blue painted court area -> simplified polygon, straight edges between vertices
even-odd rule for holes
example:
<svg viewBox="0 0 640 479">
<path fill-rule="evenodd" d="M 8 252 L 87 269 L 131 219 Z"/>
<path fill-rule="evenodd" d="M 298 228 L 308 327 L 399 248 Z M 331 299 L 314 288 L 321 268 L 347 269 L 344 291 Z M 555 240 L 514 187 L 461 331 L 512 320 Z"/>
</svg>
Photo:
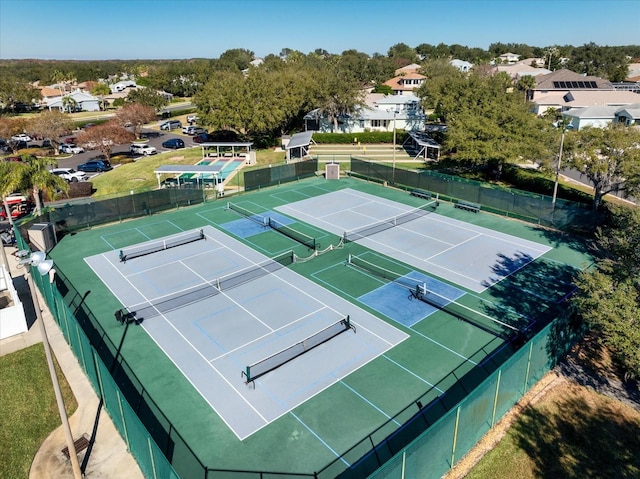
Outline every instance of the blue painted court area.
<svg viewBox="0 0 640 479">
<path fill-rule="evenodd" d="M 244 239 L 265 232 L 268 227 L 266 223 L 270 217 L 286 227 L 296 221 L 280 213 L 272 211 L 266 211 L 255 215 L 250 218 L 246 217 L 240 217 L 239 219 L 224 223 L 219 226 L 236 236 Z"/>
<path fill-rule="evenodd" d="M 358 298 L 363 303 L 399 323 L 410 328 L 438 310 L 437 308 L 420 300 L 412 298 L 411 291 L 405 287 L 394 282 L 390 282 Z M 466 292 L 416 271 L 414 271 L 399 279 L 404 283 L 426 284 L 427 291 L 431 291 L 448 300 L 454 301 L 463 296 Z"/>
</svg>

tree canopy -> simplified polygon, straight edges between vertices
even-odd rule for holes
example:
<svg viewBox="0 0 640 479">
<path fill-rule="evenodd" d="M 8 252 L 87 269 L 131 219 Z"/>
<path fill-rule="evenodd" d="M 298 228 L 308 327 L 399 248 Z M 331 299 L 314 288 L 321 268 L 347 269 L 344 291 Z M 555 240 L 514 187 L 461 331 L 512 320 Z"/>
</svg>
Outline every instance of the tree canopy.
<svg viewBox="0 0 640 479">
<path fill-rule="evenodd" d="M 597 332 L 599 340 L 609 348 L 617 362 L 623 369 L 628 377 L 640 378 L 640 208 L 618 207 L 613 209 L 609 222 L 597 233 L 596 246 L 600 254 L 596 269 L 579 274 L 577 281 L 579 294 L 572 300 L 578 313 L 588 325 Z"/>
<path fill-rule="evenodd" d="M 631 196 L 640 191 L 640 134 L 638 130 L 620 125 L 613 124 L 605 128 L 588 127 L 567 135 L 566 147 L 570 164 L 585 175 L 594 187 L 593 208 L 597 209 L 600 205 L 604 196 L 609 193 L 617 192 L 623 189 Z"/>
</svg>

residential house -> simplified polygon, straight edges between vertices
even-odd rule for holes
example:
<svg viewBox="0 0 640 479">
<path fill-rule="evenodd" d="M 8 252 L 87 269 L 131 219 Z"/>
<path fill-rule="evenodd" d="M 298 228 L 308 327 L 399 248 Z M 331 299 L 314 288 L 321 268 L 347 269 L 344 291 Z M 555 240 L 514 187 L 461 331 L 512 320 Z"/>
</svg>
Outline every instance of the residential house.
<svg viewBox="0 0 640 479">
<path fill-rule="evenodd" d="M 402 67 L 395 70 L 395 76 L 401 76 L 406 74 L 415 73 L 416 73 L 422 68 L 421 65 L 414 63 Z"/>
<path fill-rule="evenodd" d="M 69 98 L 72 102 L 76 111 L 100 111 L 100 99 L 88 93 L 82 92 L 79 89 L 59 97 L 51 98 L 46 102 L 46 107 L 50 110 L 59 109 L 57 110 L 64 111 L 70 107 L 65 99 Z"/>
<path fill-rule="evenodd" d="M 493 67 L 492 71 L 495 73 L 500 72 L 505 72 L 515 81 L 516 81 L 524 76 L 533 76 L 535 77 L 551 73 L 550 70 L 543 68 L 539 68 L 519 62 L 512 64 L 499 64 Z"/>
<path fill-rule="evenodd" d="M 452 59 L 449 63 L 460 71 L 464 73 L 470 72 L 473 67 L 473 64 L 469 62 L 457 59 Z"/>
<path fill-rule="evenodd" d="M 351 115 L 338 118 L 338 128 L 336 132 L 332 121 L 325 117 L 320 109 L 313 110 L 304 117 L 306 131 L 353 133 L 368 131 L 393 131 L 395 125 L 395 130 L 419 131 L 425 129 L 426 117 L 421 108 L 419 98 L 413 95 L 393 95 L 369 94 L 365 100 L 365 106 Z"/>
<path fill-rule="evenodd" d="M 611 106 L 596 106 L 581 108 L 576 108 L 562 113 L 563 117 L 572 128 L 579 130 L 586 127 L 596 127 L 603 128 L 613 123 L 622 123 L 627 126 L 640 125 L 640 103 L 636 103 L 621 107 Z"/>
<path fill-rule="evenodd" d="M 508 52 L 503 54 L 498 57 L 499 63 L 508 64 L 513 64 L 518 62 L 520 58 L 520 55 L 518 54 Z"/>
<path fill-rule="evenodd" d="M 109 85 L 109 87 L 112 93 L 116 93 L 125 91 L 126 89 L 135 88 L 138 86 L 134 80 L 121 80 L 117 82 Z"/>
<path fill-rule="evenodd" d="M 411 73 L 407 73 L 393 78 L 384 82 L 384 85 L 391 87 L 394 95 L 413 95 L 413 91 L 420 87 L 425 81 L 426 77 L 416 72 Z"/>
<path fill-rule="evenodd" d="M 640 103 L 636 103 L 619 108 L 615 113 L 615 123 L 623 123 L 625 126 L 640 125 Z"/>
<path fill-rule="evenodd" d="M 562 112 L 574 109 L 591 107 L 596 106 L 604 106 L 616 108 L 637 103 L 640 99 L 640 95 L 631 91 L 611 90 L 596 90 L 592 91 L 584 90 L 571 90 L 567 91 L 557 91 L 551 92 L 545 95 L 538 95 L 533 102 L 533 112 L 540 116 L 551 108 Z"/>
</svg>

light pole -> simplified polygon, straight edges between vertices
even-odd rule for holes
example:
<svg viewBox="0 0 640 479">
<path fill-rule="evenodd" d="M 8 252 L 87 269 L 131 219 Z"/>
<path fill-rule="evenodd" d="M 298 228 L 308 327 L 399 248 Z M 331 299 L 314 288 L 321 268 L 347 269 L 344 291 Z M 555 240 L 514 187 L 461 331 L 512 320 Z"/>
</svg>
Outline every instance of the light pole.
<svg viewBox="0 0 640 479">
<path fill-rule="evenodd" d="M 558 159 L 556 167 L 555 179 L 553 192 L 552 199 L 552 211 L 551 209 L 552 219 L 555 210 L 559 180 L 559 176 L 562 158 L 563 153 L 564 137 L 565 139 L 566 126 L 562 120 L 562 127 L 560 147 L 559 152 Z"/>
<path fill-rule="evenodd" d="M 393 150 L 392 171 L 392 184 L 395 184 L 395 174 L 396 152 L 396 116 L 398 112 L 399 111 L 395 110 L 393 112 Z"/>
<path fill-rule="evenodd" d="M 81 479 L 82 475 L 64 403 L 54 364 L 53 358 L 37 295 L 31 274 L 30 267 L 33 265 L 42 276 L 47 275 L 53 266 L 53 260 L 46 260 L 46 253 L 38 251 L 31 254 L 29 258 L 21 261 L 26 270 L 25 276 L 27 280 L 40 329 L 49 371 L 51 378 L 62 424 L 65 435 L 71 463 L 74 475 L 74 479 Z"/>
</svg>

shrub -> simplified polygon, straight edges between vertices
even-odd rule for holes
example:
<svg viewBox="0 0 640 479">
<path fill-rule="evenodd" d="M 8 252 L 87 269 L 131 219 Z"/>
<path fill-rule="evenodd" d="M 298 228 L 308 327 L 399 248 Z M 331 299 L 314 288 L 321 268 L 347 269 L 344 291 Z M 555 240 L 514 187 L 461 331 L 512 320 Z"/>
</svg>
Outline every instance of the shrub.
<svg viewBox="0 0 640 479">
<path fill-rule="evenodd" d="M 93 183 L 86 181 L 84 182 L 74 182 L 70 183 L 69 188 L 68 197 L 71 198 L 84 197 L 91 196 L 93 192 Z"/>
<path fill-rule="evenodd" d="M 313 138 L 314 142 L 321 144 L 350 144 L 354 143 L 354 139 L 361 144 L 393 143 L 393 132 L 380 132 L 376 131 L 370 132 L 347 133 L 314 133 Z M 407 138 L 408 133 L 404 131 L 396 131 L 396 144 L 401 144 Z"/>
</svg>

